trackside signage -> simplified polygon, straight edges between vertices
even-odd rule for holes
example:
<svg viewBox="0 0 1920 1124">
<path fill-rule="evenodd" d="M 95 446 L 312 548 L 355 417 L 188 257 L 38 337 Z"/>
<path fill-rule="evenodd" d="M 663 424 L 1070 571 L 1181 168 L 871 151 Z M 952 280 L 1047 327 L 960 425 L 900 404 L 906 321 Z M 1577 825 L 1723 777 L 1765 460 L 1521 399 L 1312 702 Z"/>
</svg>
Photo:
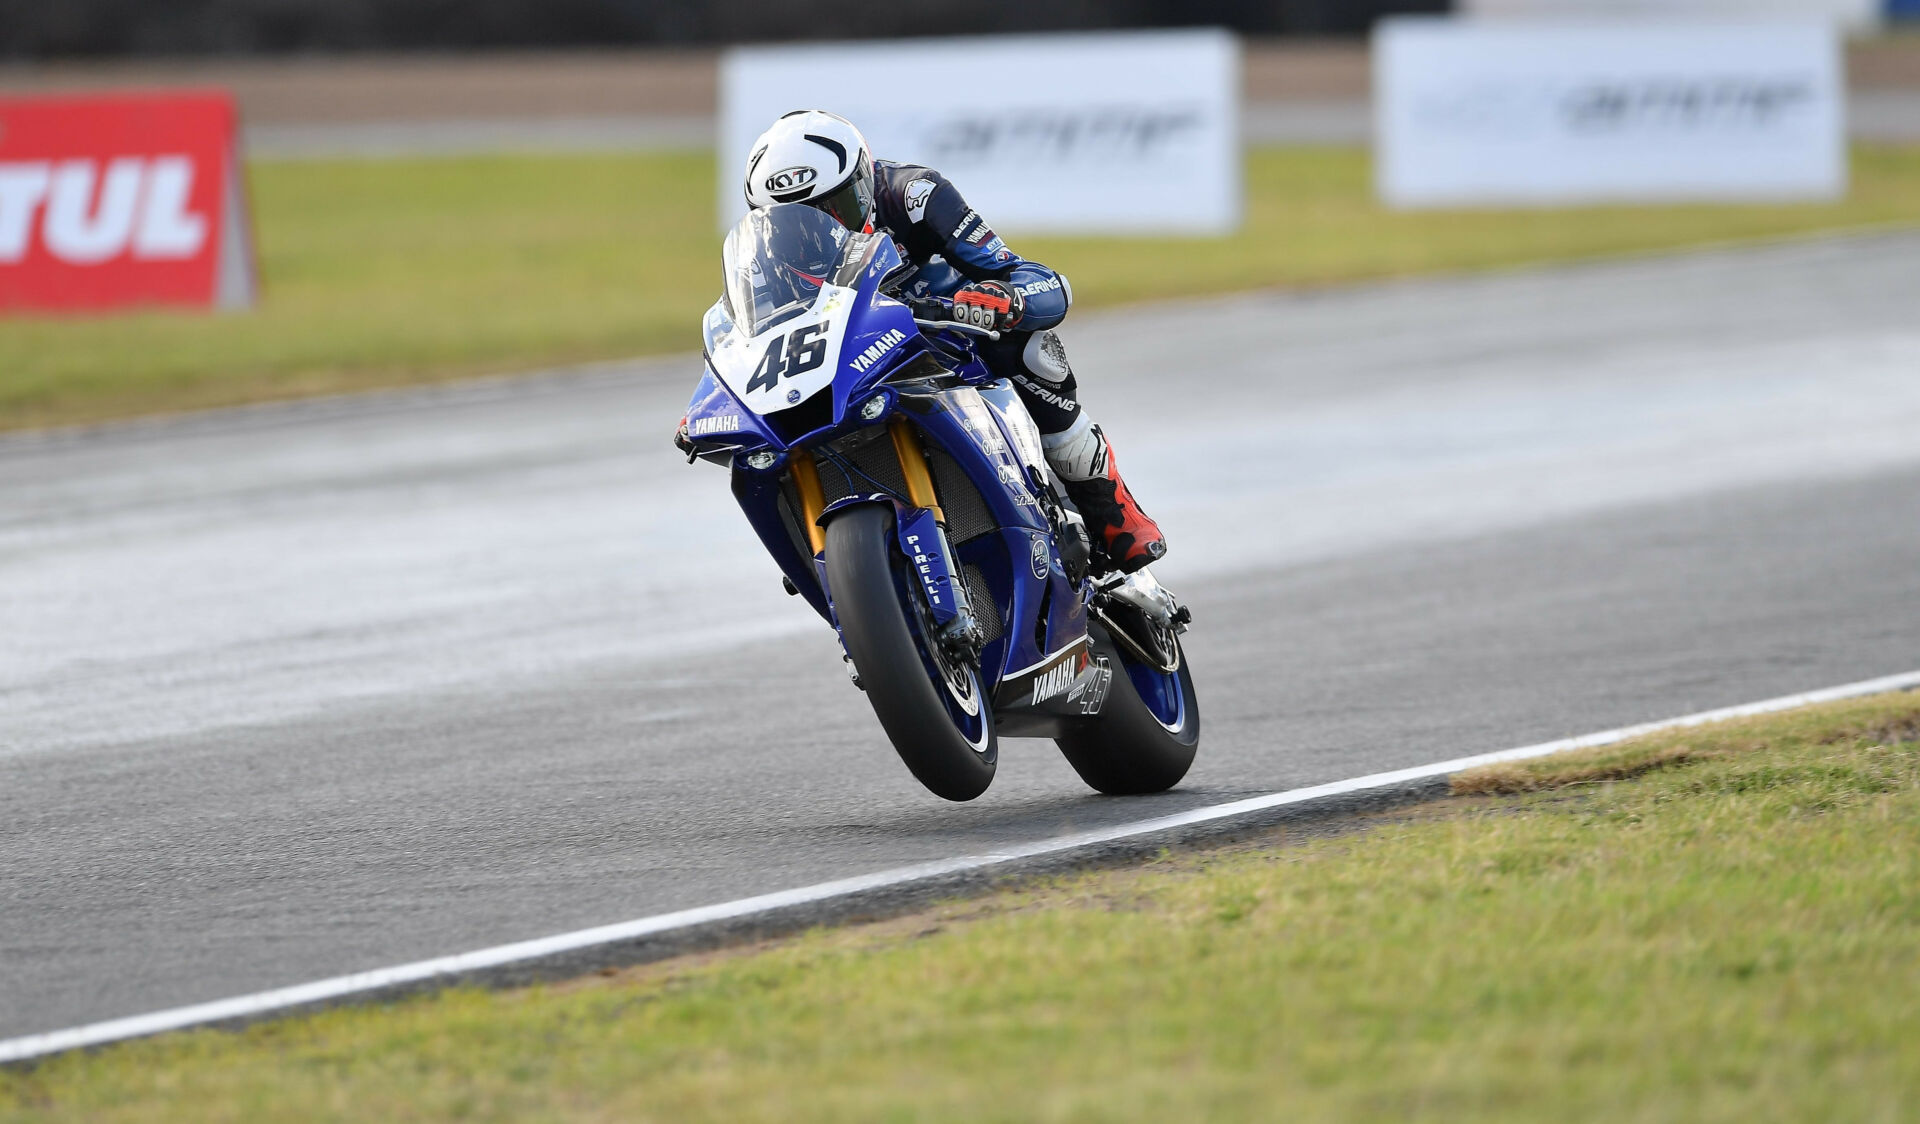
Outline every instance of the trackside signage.
<svg viewBox="0 0 1920 1124">
<path fill-rule="evenodd" d="M 256 288 L 251 232 L 236 154 L 236 115 L 230 98 L 218 92 L 0 99 L 0 311 L 105 309 L 150 304 L 236 308 L 251 304 Z"/>
<path fill-rule="evenodd" d="M 1837 32 L 1831 22 L 1655 22 L 1463 21 L 1404 17 L 1381 22 L 1374 32 L 1377 191 L 1384 202 L 1399 207 L 1677 200 L 1819 199 L 1840 196 L 1846 189 L 1843 73 Z"/>
<path fill-rule="evenodd" d="M 734 49 L 721 60 L 718 216 L 724 229 L 744 213 L 741 179 L 750 145 L 778 116 L 795 109 L 820 108 L 845 116 L 861 129 L 879 158 L 928 165 L 946 174 L 995 229 L 1134 233 L 1231 231 L 1241 223 L 1242 176 L 1239 134 L 1240 60 L 1238 41 L 1225 31 L 1197 30 L 910 40 Z"/>
</svg>

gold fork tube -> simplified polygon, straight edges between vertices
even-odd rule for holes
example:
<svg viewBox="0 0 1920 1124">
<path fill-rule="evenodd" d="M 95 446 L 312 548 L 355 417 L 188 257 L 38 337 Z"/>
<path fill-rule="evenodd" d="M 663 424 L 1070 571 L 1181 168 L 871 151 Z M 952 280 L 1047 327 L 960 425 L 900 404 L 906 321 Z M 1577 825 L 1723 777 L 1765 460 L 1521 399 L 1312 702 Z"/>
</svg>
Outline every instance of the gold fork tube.
<svg viewBox="0 0 1920 1124">
<path fill-rule="evenodd" d="M 824 495 L 815 463 L 809 451 L 797 448 L 789 455 L 789 464 L 801 504 L 801 514 L 814 554 L 820 554 L 824 550 L 825 532 L 818 522 L 825 508 Z"/>
<path fill-rule="evenodd" d="M 896 417 L 889 424 L 888 428 L 910 498 L 915 506 L 930 510 L 939 524 L 944 527 L 945 522 L 920 440 L 912 425 L 903 418 Z"/>
</svg>

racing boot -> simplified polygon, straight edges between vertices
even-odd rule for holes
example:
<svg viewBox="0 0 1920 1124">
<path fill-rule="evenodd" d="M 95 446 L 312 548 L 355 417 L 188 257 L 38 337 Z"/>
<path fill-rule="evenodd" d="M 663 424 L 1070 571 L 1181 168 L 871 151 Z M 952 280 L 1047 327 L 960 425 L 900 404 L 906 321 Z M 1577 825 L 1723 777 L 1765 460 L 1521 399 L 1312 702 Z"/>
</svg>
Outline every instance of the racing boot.
<svg viewBox="0 0 1920 1124">
<path fill-rule="evenodd" d="M 1119 473 L 1110 444 L 1101 430 L 1082 411 L 1072 426 L 1062 433 L 1043 435 L 1042 442 L 1049 463 L 1064 483 L 1068 496 L 1084 518 L 1098 554 L 1105 557 L 1095 559 L 1095 571 L 1109 570 L 1130 574 L 1165 556 L 1166 546 L 1160 529 L 1141 509 Z"/>
</svg>

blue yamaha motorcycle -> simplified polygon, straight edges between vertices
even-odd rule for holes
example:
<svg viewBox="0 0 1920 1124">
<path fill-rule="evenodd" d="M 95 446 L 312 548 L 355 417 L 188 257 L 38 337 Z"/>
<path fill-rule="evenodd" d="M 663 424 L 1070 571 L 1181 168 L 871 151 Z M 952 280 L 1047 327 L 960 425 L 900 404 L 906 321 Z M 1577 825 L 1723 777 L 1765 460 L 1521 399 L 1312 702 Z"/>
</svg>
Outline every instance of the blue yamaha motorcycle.
<svg viewBox="0 0 1920 1124">
<path fill-rule="evenodd" d="M 856 233 L 814 208 L 792 203 L 750 212 L 724 241 L 725 292 L 704 318 L 705 368 L 676 441 L 687 455 L 730 467 L 734 495 L 786 580 L 837 631 L 852 675 L 906 766 L 930 791 L 949 800 L 972 800 L 993 780 L 1001 736 L 1051 737 L 1086 783 L 1105 793 L 1144 793 L 1168 789 L 1186 775 L 1197 746 L 1201 716 L 1180 639 L 1189 615 L 1147 574 L 1092 576 L 1087 532 L 1047 468 L 1038 432 L 1011 385 L 988 372 L 972 341 L 992 331 L 948 318 L 921 318 L 888 288 L 911 271 L 888 236 Z"/>
</svg>

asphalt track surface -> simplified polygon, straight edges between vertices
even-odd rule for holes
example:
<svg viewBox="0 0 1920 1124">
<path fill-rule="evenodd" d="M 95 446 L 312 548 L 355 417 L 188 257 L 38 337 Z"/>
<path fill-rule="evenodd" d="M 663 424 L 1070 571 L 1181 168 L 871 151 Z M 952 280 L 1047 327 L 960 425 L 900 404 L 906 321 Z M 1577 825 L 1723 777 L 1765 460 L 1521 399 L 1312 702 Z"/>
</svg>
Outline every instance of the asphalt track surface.
<svg viewBox="0 0 1920 1124">
<path fill-rule="evenodd" d="M 1088 794 L 1046 741 L 1008 741 L 994 788 L 969 806 L 941 803 L 913 784 L 841 670 L 832 637 L 779 582 L 732 506 L 721 470 L 682 464 L 664 442 L 694 375 L 686 360 L 0 441 L 0 1006 L 0 1037 L 30 1033 L 673 910 L 1290 788 L 1920 667 L 1920 235 L 1885 236 L 1288 296 L 1256 296 L 1076 318 L 1066 336 L 1093 407 L 1177 551 L 1159 571 L 1196 609 L 1191 644 L 1207 725 L 1188 783 L 1161 797 L 1110 800 Z"/>
</svg>

